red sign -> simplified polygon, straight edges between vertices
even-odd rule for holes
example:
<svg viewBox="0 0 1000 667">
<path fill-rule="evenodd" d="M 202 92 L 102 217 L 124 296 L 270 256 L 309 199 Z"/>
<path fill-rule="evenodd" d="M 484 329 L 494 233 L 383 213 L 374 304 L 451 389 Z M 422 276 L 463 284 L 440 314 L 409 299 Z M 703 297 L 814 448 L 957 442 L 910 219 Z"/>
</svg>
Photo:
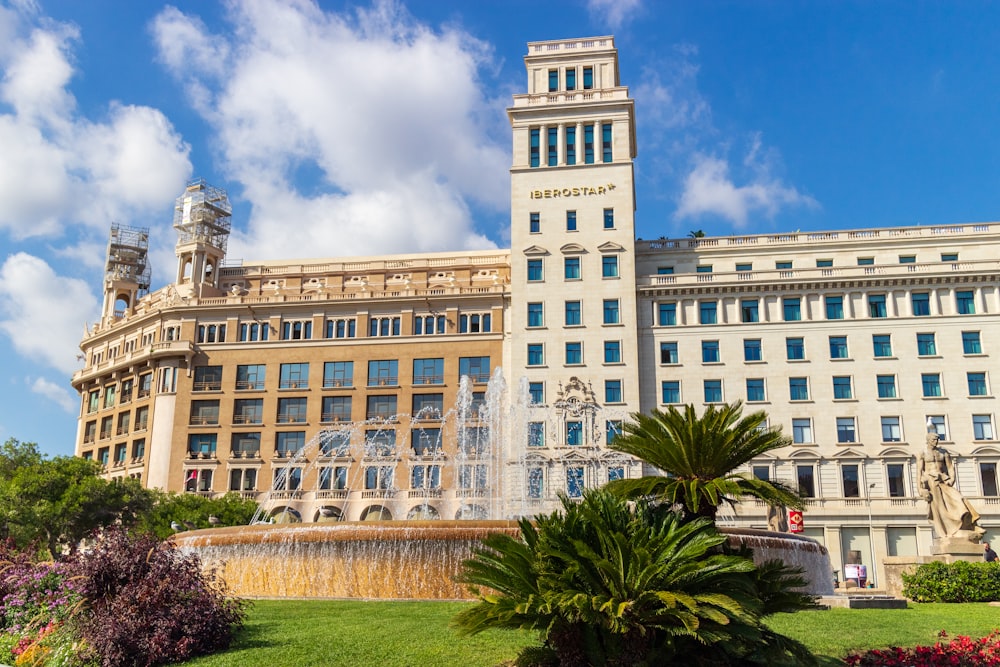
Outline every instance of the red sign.
<svg viewBox="0 0 1000 667">
<path fill-rule="evenodd" d="M 804 528 L 803 511 L 791 509 L 788 513 L 789 532 L 794 533 L 799 533 L 803 532 Z"/>
</svg>

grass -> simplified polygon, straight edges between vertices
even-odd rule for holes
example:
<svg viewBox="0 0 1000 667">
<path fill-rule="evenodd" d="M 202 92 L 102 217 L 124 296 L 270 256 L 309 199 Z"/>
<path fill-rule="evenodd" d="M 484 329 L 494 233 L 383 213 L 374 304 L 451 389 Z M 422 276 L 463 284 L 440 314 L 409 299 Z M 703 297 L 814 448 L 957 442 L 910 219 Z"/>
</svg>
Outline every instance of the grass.
<svg viewBox="0 0 1000 667">
<path fill-rule="evenodd" d="M 515 657 L 521 647 L 534 643 L 535 637 L 523 632 L 489 632 L 463 639 L 447 627 L 451 617 L 467 603 L 455 602 L 274 601 L 256 601 L 251 609 L 247 624 L 229 651 L 185 663 L 192 667 L 250 667 L 319 666 L 330 667 L 368 665 L 384 667 L 491 667 Z M 940 630 L 952 635 L 984 636 L 1000 624 L 996 609 L 986 604 L 911 604 L 907 610 L 858 610 L 840 609 L 777 615 L 770 624 L 776 630 L 802 641 L 821 657 L 824 665 L 837 665 L 848 650 L 936 643 Z"/>
</svg>

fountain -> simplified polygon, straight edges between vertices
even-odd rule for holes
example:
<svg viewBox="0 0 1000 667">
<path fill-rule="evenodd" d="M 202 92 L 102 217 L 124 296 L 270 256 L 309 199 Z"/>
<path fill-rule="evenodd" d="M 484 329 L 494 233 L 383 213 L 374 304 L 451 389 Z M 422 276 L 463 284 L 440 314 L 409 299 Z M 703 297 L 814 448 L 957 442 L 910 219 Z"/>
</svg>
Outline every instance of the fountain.
<svg viewBox="0 0 1000 667">
<path fill-rule="evenodd" d="M 518 535 L 516 518 L 546 511 L 533 489 L 530 471 L 546 459 L 533 449 L 531 423 L 557 430 L 560 416 L 581 424 L 580 446 L 568 447 L 562 455 L 581 471 L 578 489 L 567 483 L 567 494 L 582 493 L 585 473 L 593 485 L 633 467 L 638 475 L 640 464 L 602 446 L 604 424 L 619 425 L 626 415 L 598 406 L 589 387 L 573 377 L 550 407 L 533 405 L 524 380 L 508 405 L 507 387 L 499 368 L 492 375 L 482 396 L 475 396 L 469 377 L 461 377 L 455 407 L 432 406 L 410 415 L 412 443 L 406 443 L 406 429 L 396 429 L 400 414 L 324 429 L 286 460 L 251 525 L 179 533 L 173 539 L 180 548 L 198 553 L 206 567 L 219 571 L 235 595 L 254 597 L 310 597 L 458 599 L 470 597 L 452 578 L 483 537 L 495 531 Z M 807 591 L 816 595 L 832 595 L 832 574 L 826 549 L 811 539 L 780 533 L 723 528 L 732 542 L 750 545 L 758 562 L 775 557 L 804 568 L 810 581 Z M 526 440 L 516 456 L 504 456 L 503 437 Z M 410 472 L 410 489 L 401 491 L 395 484 L 396 469 Z M 305 479 L 317 479 L 316 488 L 306 500 L 302 487 Z M 444 433 L 453 434 L 454 447 L 443 448 Z"/>
</svg>

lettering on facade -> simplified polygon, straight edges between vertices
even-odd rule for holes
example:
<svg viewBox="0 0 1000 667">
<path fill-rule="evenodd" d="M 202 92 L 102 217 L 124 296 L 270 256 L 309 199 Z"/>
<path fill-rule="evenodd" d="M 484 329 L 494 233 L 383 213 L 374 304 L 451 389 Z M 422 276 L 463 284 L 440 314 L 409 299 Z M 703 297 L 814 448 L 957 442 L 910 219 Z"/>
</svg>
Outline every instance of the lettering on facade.
<svg viewBox="0 0 1000 667">
<path fill-rule="evenodd" d="M 532 190 L 530 194 L 530 199 L 573 197 L 597 195 L 603 195 L 613 191 L 616 187 L 612 182 L 605 185 L 537 190 Z"/>
</svg>

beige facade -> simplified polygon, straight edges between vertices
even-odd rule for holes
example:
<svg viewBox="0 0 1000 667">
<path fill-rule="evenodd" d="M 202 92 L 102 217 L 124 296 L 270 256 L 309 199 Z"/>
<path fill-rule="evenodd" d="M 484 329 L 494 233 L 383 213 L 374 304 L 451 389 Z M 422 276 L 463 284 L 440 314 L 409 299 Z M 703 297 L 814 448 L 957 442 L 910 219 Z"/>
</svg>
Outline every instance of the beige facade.
<svg viewBox="0 0 1000 667">
<path fill-rule="evenodd" d="M 748 467 L 745 472 L 785 482 L 809 495 L 805 532 L 825 543 L 838 570 L 853 550 L 870 566 L 887 556 L 927 555 L 933 535 L 915 480 L 915 457 L 932 427 L 956 460 L 959 487 L 993 531 L 998 525 L 997 463 L 1000 458 L 991 358 L 998 350 L 1000 224 L 996 223 L 652 241 L 635 239 L 633 161 L 636 154 L 633 102 L 620 82 L 612 37 L 529 43 L 526 91 L 508 108 L 513 138 L 510 250 L 225 265 L 229 207 L 224 193 L 197 181 L 177 200 L 178 264 L 174 282 L 149 294 L 142 230 L 112 229 L 102 319 L 81 343 L 87 364 L 72 380 L 82 398 L 77 453 L 103 462 L 110 476 L 135 475 L 151 486 L 211 494 L 232 490 L 264 500 L 269 514 L 306 520 L 529 515 L 557 507 L 559 492 L 574 496 L 611 478 L 639 476 L 643 467 L 605 446 L 630 413 L 675 404 L 743 401 L 795 439 L 794 445 Z M 732 525 L 764 527 L 765 508 L 749 502 L 722 516 Z"/>
</svg>

